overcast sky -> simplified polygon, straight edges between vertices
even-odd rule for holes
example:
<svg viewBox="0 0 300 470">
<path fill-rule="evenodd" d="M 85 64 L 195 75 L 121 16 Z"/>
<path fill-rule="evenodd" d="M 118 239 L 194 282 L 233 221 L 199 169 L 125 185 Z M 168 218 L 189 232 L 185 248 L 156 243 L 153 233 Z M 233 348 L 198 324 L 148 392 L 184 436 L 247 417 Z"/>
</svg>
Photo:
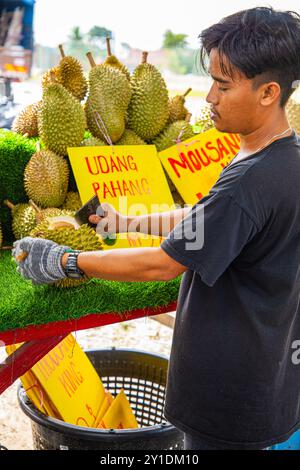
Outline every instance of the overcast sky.
<svg viewBox="0 0 300 470">
<path fill-rule="evenodd" d="M 66 41 L 68 34 L 73 26 L 80 26 L 82 32 L 86 32 L 94 25 L 103 26 L 115 32 L 116 41 L 129 43 L 133 47 L 146 50 L 154 50 L 161 47 L 164 32 L 169 29 L 176 33 L 187 33 L 190 46 L 198 48 L 198 36 L 201 30 L 225 16 L 239 10 L 256 6 L 270 5 L 277 9 L 292 10 L 300 12 L 300 0 L 272 0 L 268 2 L 247 0 L 211 0 L 207 2 L 199 0 L 87 0 L 80 1 L 70 0 L 36 0 L 35 15 L 35 39 L 37 43 L 55 47 L 58 43 Z"/>
</svg>

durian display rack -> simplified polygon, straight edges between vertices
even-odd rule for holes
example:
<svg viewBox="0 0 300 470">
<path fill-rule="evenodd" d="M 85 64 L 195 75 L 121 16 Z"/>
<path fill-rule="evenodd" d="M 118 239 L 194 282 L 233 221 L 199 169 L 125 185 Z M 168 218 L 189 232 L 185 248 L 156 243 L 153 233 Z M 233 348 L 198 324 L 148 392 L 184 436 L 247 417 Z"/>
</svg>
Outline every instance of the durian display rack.
<svg viewBox="0 0 300 470">
<path fill-rule="evenodd" d="M 18 350 L 7 357 L 4 363 L 0 364 L 0 395 L 20 377 L 47 354 L 71 332 L 103 326 L 150 316 L 154 316 L 176 310 L 176 306 L 177 302 L 172 302 L 166 306 L 158 307 L 148 307 L 141 309 L 132 310 L 126 313 L 111 312 L 107 313 L 91 314 L 75 319 L 46 323 L 48 324 L 30 326 L 7 331 L 0 332 L 0 345 L 7 345 L 20 343 L 24 343 Z"/>
</svg>

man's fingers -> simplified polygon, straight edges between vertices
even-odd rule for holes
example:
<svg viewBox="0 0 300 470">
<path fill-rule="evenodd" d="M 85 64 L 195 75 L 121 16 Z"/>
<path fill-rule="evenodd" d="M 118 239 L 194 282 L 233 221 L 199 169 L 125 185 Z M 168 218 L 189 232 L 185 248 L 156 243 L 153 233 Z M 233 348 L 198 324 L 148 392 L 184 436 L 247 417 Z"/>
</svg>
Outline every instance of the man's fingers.
<svg viewBox="0 0 300 470">
<path fill-rule="evenodd" d="M 101 217 L 95 214 L 94 214 L 90 216 L 89 217 L 89 222 L 93 224 L 97 224 L 101 221 Z"/>
</svg>

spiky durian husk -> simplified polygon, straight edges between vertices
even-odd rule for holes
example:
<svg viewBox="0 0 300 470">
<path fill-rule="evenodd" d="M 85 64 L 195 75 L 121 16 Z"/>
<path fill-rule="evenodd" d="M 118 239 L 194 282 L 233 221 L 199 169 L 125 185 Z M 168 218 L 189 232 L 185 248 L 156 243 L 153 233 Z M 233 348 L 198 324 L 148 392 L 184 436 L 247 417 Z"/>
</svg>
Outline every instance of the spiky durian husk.
<svg viewBox="0 0 300 470">
<path fill-rule="evenodd" d="M 32 230 L 37 224 L 36 214 L 33 208 L 29 204 L 23 203 L 19 203 L 21 204 L 16 204 L 12 210 L 12 227 L 15 238 L 18 240 L 29 235 Z"/>
<path fill-rule="evenodd" d="M 131 129 L 145 141 L 150 141 L 158 135 L 165 126 L 169 118 L 168 92 L 165 81 L 156 67 L 151 64 L 145 63 L 141 63 L 135 70 L 131 79 L 132 93 L 132 97 L 128 109 L 128 127 Z"/>
<path fill-rule="evenodd" d="M 2 247 L 3 241 L 3 237 L 2 232 L 1 221 L 0 224 L 0 250 Z"/>
<path fill-rule="evenodd" d="M 123 73 L 124 73 L 128 80 L 130 81 L 130 73 L 127 67 L 124 65 L 118 60 L 116 56 L 112 55 L 107 57 L 103 64 L 108 66 L 115 67 L 121 71 Z"/>
<path fill-rule="evenodd" d="M 38 120 L 39 134 L 46 147 L 56 153 L 63 156 L 67 155 L 67 148 L 79 146 L 84 136 L 86 125 L 86 121 L 84 111 L 79 101 L 61 85 L 58 83 L 52 83 L 45 88 L 43 95 L 43 99 L 38 111 Z"/>
<path fill-rule="evenodd" d="M 80 62 L 75 58 L 71 56 L 64 56 L 61 60 L 57 68 L 56 77 L 59 83 L 65 87 L 74 97 L 80 101 L 84 99 L 86 95 L 88 87 L 87 81 L 84 75 L 82 66 Z"/>
<path fill-rule="evenodd" d="M 185 120 L 188 113 L 188 109 L 184 106 L 185 100 L 185 99 L 181 94 L 169 99 L 169 121 L 170 123 L 175 122 L 181 120 Z"/>
<path fill-rule="evenodd" d="M 42 88 L 45 89 L 48 85 L 52 83 L 52 80 L 51 76 L 56 76 L 57 72 L 57 67 L 52 67 L 43 74 L 42 79 Z"/>
<path fill-rule="evenodd" d="M 184 121 L 177 121 L 166 126 L 162 133 L 158 136 L 152 142 L 156 147 L 158 152 L 162 151 L 174 145 L 178 142 L 182 142 L 194 136 L 193 128 L 188 122 Z"/>
<path fill-rule="evenodd" d="M 129 81 L 123 73 L 115 67 L 99 65 L 91 69 L 89 76 L 89 94 L 85 108 L 88 126 L 93 136 L 101 139 L 107 141 L 106 132 L 113 143 L 117 142 L 121 137 L 125 129 L 125 117 L 131 96 L 131 89 Z M 97 119 L 102 121 L 101 126 L 97 125 Z M 105 130 L 100 127 L 104 124 Z"/>
<path fill-rule="evenodd" d="M 89 138 L 83 140 L 81 144 L 81 146 L 104 146 L 109 145 L 102 140 L 98 138 L 93 137 L 89 137 Z"/>
<path fill-rule="evenodd" d="M 82 204 L 79 193 L 77 192 L 68 192 L 64 203 L 62 207 L 64 209 L 77 212 L 75 211 L 79 210 L 82 206 Z"/>
<path fill-rule="evenodd" d="M 287 117 L 290 125 L 295 131 L 299 136 L 300 134 L 300 103 L 298 103 L 291 98 L 290 98 L 287 104 L 286 109 Z"/>
<path fill-rule="evenodd" d="M 213 120 L 211 118 L 211 111 L 209 106 L 205 106 L 202 110 L 199 117 L 196 120 L 195 125 L 200 128 L 200 132 L 204 132 L 209 130 L 215 127 L 214 124 Z"/>
<path fill-rule="evenodd" d="M 67 161 L 60 156 L 49 150 L 42 150 L 33 155 L 26 167 L 24 175 L 24 185 L 29 198 L 33 200 L 38 205 L 42 207 L 58 207 L 62 205 L 66 197 L 68 187 L 69 175 L 69 169 Z"/>
<path fill-rule="evenodd" d="M 48 239 L 60 245 L 68 246 L 74 250 L 93 251 L 102 250 L 103 248 L 101 240 L 97 235 L 94 229 L 85 224 L 79 227 L 77 230 L 73 228 L 63 228 L 51 229 L 51 217 L 49 217 L 41 223 L 37 225 L 30 235 L 33 237 Z M 79 280 L 66 279 L 54 283 L 55 286 L 60 287 L 75 287 L 87 281 L 87 277 Z"/>
<path fill-rule="evenodd" d="M 13 122 L 12 126 L 12 130 L 22 135 L 27 134 L 28 137 L 34 137 L 38 136 L 38 126 L 37 115 L 38 109 L 40 102 L 29 105 L 24 108 L 16 117 Z"/>
<path fill-rule="evenodd" d="M 125 129 L 125 130 L 121 138 L 116 144 L 117 145 L 146 145 L 146 142 L 139 137 L 135 132 L 129 129 Z"/>
</svg>

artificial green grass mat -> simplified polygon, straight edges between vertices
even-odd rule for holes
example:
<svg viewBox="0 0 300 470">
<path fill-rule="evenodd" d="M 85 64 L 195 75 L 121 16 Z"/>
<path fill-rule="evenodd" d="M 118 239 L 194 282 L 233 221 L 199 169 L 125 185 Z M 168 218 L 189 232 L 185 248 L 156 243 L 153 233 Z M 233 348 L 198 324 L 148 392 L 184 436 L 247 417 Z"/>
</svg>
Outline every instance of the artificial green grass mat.
<svg viewBox="0 0 300 470">
<path fill-rule="evenodd" d="M 16 265 L 9 251 L 0 251 L 0 331 L 6 331 L 12 329 L 21 328 L 31 325 L 40 325 L 52 322 L 78 318 L 88 314 L 95 313 L 116 312 L 123 313 L 140 308 L 166 306 L 171 302 L 177 300 L 181 277 L 167 282 L 130 282 L 108 281 L 93 279 L 79 287 L 68 289 L 57 288 L 45 285 L 35 286 L 29 281 L 22 278 L 16 271 Z"/>
</svg>

